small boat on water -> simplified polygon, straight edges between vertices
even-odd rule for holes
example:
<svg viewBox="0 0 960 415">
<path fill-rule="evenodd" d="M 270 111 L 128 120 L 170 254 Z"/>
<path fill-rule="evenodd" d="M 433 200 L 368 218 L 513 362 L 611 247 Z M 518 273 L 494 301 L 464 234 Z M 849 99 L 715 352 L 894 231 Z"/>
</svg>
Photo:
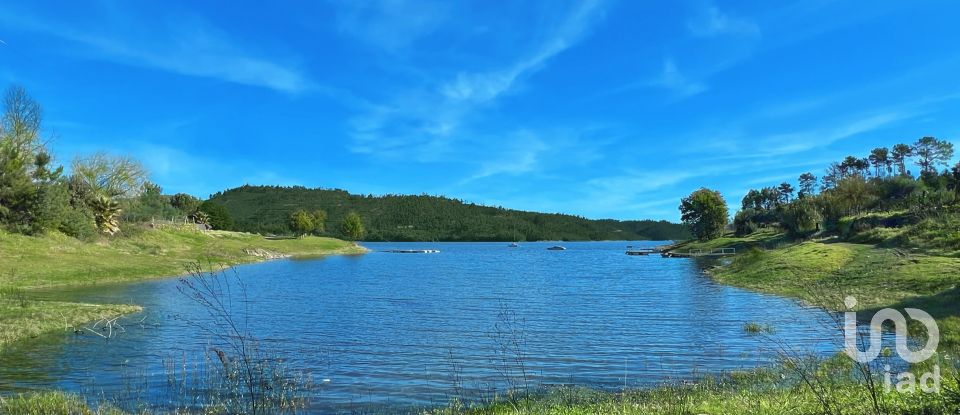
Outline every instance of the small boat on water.
<svg viewBox="0 0 960 415">
<path fill-rule="evenodd" d="M 430 249 L 394 249 L 390 250 L 386 250 L 382 252 L 391 253 L 420 253 L 424 254 L 435 253 L 440 253 L 440 250 Z"/>
<path fill-rule="evenodd" d="M 516 248 L 514 247 L 519 247 L 519 244 L 515 242 L 513 243 L 511 243 L 507 246 L 509 247 Z"/>
<path fill-rule="evenodd" d="M 566 250 L 566 248 L 562 246 L 556 245 L 548 248 L 546 249 L 548 250 L 561 251 Z"/>
</svg>

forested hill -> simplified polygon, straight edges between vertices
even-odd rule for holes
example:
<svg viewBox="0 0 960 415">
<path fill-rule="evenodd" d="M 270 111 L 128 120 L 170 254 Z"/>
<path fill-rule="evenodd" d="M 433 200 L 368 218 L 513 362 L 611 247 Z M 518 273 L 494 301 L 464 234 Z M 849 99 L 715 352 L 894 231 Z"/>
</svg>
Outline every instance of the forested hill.
<svg viewBox="0 0 960 415">
<path fill-rule="evenodd" d="M 636 221 L 592 220 L 570 215 L 536 213 L 479 205 L 443 197 L 421 195 L 417 196 L 394 195 L 380 196 L 354 195 L 342 190 L 330 189 L 310 189 L 302 187 L 244 186 L 212 195 L 210 202 L 222 205 L 234 220 L 234 230 L 268 234 L 290 234 L 289 218 L 298 208 L 310 211 L 321 209 L 327 212 L 326 226 L 328 233 L 335 234 L 344 216 L 351 211 L 359 214 L 366 229 L 365 241 L 517 241 L 554 240 L 673 240 L 690 238 L 685 226 L 664 221 Z"/>
</svg>

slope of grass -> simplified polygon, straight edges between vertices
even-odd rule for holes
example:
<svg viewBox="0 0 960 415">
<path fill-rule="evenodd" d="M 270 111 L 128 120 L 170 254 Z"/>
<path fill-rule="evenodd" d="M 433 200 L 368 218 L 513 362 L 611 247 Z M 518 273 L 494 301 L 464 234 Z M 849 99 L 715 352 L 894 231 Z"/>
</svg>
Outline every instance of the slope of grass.
<svg viewBox="0 0 960 415">
<path fill-rule="evenodd" d="M 940 325 L 942 346 L 956 350 L 960 345 L 960 293 L 957 288 L 960 278 L 960 258 L 911 253 L 895 248 L 886 248 L 870 245 L 846 243 L 804 242 L 779 249 L 769 250 L 754 249 L 739 255 L 727 266 L 714 269 L 711 273 L 718 281 L 755 290 L 800 298 L 806 302 L 831 309 L 840 309 L 844 297 L 850 295 L 856 298 L 861 309 L 898 308 L 910 307 L 923 309 L 935 317 Z"/>
<path fill-rule="evenodd" d="M 960 257 L 960 213 L 947 213 L 940 216 L 923 219 L 918 223 L 891 239 L 892 243 L 902 246 L 910 247 L 945 256 Z"/>
<path fill-rule="evenodd" d="M 722 237 L 706 241 L 690 240 L 677 243 L 671 246 L 669 250 L 682 253 L 692 250 L 697 250 L 708 251 L 720 248 L 735 248 L 739 251 L 757 247 L 775 247 L 789 241 L 777 229 L 772 228 L 763 228 L 754 233 L 740 237 L 736 236 L 731 232 L 726 233 Z"/>
<path fill-rule="evenodd" d="M 108 283 L 182 274 L 189 264 L 199 262 L 206 264 L 231 265 L 262 260 L 265 254 L 289 256 L 308 256 L 338 254 L 363 253 L 364 249 L 346 241 L 330 238 L 313 237 L 274 240 L 251 234 L 218 231 L 202 232 L 191 230 L 139 230 L 125 236 L 100 240 L 96 242 L 85 242 L 62 235 L 35 237 L 0 232 L 0 287 L 38 288 L 43 287 Z"/>
</svg>

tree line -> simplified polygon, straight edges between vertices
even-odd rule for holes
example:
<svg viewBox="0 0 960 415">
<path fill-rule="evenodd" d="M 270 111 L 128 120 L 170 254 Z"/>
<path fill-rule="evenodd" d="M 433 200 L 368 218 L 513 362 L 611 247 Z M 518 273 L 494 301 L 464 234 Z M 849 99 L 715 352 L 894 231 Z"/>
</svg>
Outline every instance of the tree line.
<svg viewBox="0 0 960 415">
<path fill-rule="evenodd" d="M 235 219 L 234 230 L 268 234 L 329 234 L 372 241 L 524 241 L 547 240 L 629 240 L 646 239 L 663 240 L 688 238 L 689 234 L 682 225 L 661 221 L 635 221 L 593 220 L 571 215 L 537 213 L 480 205 L 446 197 L 423 195 L 357 195 L 338 189 L 268 186 L 243 186 L 212 195 L 210 201 L 223 205 Z M 316 212 L 321 212 L 326 221 L 341 224 L 331 230 L 324 226 L 314 227 L 318 222 Z M 361 232 L 348 230 L 346 224 L 359 223 Z"/>
<path fill-rule="evenodd" d="M 830 164 L 819 178 L 810 171 L 799 175 L 795 186 L 787 181 L 779 185 L 750 190 L 742 199 L 740 207 L 733 219 L 732 226 L 735 233 L 740 236 L 755 232 L 759 227 L 778 226 L 794 236 L 801 236 L 820 231 L 836 231 L 841 219 L 870 212 L 902 210 L 935 211 L 956 207 L 960 201 L 960 162 L 950 165 L 954 155 L 954 147 L 951 142 L 926 135 L 911 144 L 902 143 L 887 147 L 877 147 L 864 157 L 850 156 Z M 702 187 L 681 201 L 680 208 L 683 221 L 698 239 L 707 240 L 721 236 L 729 223 L 729 210 L 726 202 L 719 192 Z M 917 166 L 917 174 L 912 173 L 911 166 Z"/>
</svg>

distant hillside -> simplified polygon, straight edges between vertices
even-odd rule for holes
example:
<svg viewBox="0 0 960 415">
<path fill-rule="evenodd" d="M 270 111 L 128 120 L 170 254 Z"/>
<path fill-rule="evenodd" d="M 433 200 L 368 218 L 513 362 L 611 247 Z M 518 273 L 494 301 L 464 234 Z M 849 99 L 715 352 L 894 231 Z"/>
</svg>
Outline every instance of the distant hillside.
<svg viewBox="0 0 960 415">
<path fill-rule="evenodd" d="M 310 189 L 302 187 L 245 186 L 214 194 L 209 201 L 225 207 L 235 221 L 234 230 L 267 234 L 291 234 L 288 222 L 291 213 L 298 209 L 323 209 L 328 213 L 327 232 L 334 233 L 342 219 L 351 210 L 360 214 L 366 229 L 366 241 L 522 241 L 547 240 L 677 240 L 691 237 L 685 226 L 664 221 L 636 221 L 592 220 L 570 215 L 527 212 L 479 205 L 443 197 L 421 195 L 417 196 L 392 195 L 382 196 L 354 195 L 342 190 L 332 189 Z"/>
</svg>

